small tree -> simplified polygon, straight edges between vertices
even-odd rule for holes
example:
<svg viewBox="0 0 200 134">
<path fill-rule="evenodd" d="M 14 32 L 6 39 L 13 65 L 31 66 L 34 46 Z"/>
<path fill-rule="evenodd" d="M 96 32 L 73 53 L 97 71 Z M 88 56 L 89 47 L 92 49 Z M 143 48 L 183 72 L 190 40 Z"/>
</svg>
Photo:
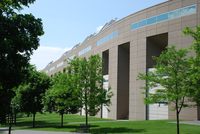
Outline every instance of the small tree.
<svg viewBox="0 0 200 134">
<path fill-rule="evenodd" d="M 108 106 L 109 106 L 110 102 L 110 98 L 112 97 L 112 94 L 110 90 L 108 91 L 103 88 L 103 83 L 102 64 L 102 60 L 100 56 L 99 55 L 95 55 L 88 58 L 89 59 L 81 58 L 76 58 L 70 62 L 69 71 L 70 69 L 70 74 L 73 75 L 74 81 L 73 83 L 75 88 L 79 90 L 80 94 L 80 99 L 82 103 L 82 107 L 85 109 L 86 125 L 87 127 L 88 125 L 88 115 L 96 115 L 96 113 L 100 111 L 102 104 Z"/>
<path fill-rule="evenodd" d="M 50 84 L 50 78 L 46 75 L 43 73 L 36 71 L 37 70 L 33 67 L 30 67 L 29 70 L 29 72 L 27 76 L 27 81 L 26 79 L 25 83 L 21 84 L 18 88 L 16 92 L 17 94 L 16 96 L 19 101 L 20 109 L 21 111 L 26 113 L 28 114 L 32 113 L 33 115 L 33 127 L 35 127 L 35 117 L 37 112 L 42 112 L 43 107 L 42 100 L 43 97 L 46 90 L 49 88 Z"/>
<path fill-rule="evenodd" d="M 149 72 L 146 74 L 140 74 L 138 79 L 145 80 L 147 83 L 145 87 L 146 91 L 148 94 L 146 98 L 145 99 L 147 104 L 150 103 L 164 102 L 168 102 L 169 104 L 173 104 L 170 106 L 174 106 L 175 110 L 176 110 L 177 130 L 177 134 L 178 134 L 180 133 L 179 128 L 179 116 L 181 111 L 184 106 L 186 106 L 185 102 L 185 98 L 188 96 L 189 92 L 189 88 L 191 84 L 190 80 L 188 79 L 189 71 L 189 62 L 187 56 L 187 51 L 184 49 L 176 50 L 175 47 L 168 47 L 160 56 L 155 58 L 156 63 L 154 72 Z M 148 93 L 148 89 L 154 87 L 156 87 L 157 84 L 161 85 L 163 89 L 157 89 L 155 93 Z"/>
<path fill-rule="evenodd" d="M 63 127 L 63 116 L 64 114 L 73 113 L 71 114 L 77 113 L 80 107 L 81 107 L 81 103 L 79 99 L 79 95 L 77 91 L 77 90 L 72 87 L 72 82 L 70 77 L 71 76 L 65 73 L 60 73 L 54 77 L 53 80 L 53 85 L 50 90 L 47 91 L 44 99 L 45 109 L 50 112 L 58 112 L 61 116 L 61 127 Z"/>
<path fill-rule="evenodd" d="M 200 26 L 197 26 L 196 29 L 192 30 L 194 29 L 188 28 L 188 27 L 184 29 L 184 34 L 191 36 L 194 39 L 192 45 L 191 49 L 193 53 L 194 52 L 196 53 L 191 57 L 190 58 L 190 75 L 187 77 L 191 77 L 190 78 L 192 84 L 191 85 L 190 92 L 190 96 L 195 103 L 196 101 L 197 106 L 200 106 Z"/>
</svg>

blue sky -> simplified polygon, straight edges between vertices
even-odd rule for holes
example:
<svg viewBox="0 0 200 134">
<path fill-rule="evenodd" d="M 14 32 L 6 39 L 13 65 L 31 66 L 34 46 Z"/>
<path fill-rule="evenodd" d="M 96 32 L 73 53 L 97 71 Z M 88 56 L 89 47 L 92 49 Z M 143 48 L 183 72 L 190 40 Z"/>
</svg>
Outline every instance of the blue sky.
<svg viewBox="0 0 200 134">
<path fill-rule="evenodd" d="M 55 60 L 61 56 L 64 51 L 68 50 L 76 44 L 83 41 L 87 36 L 97 31 L 98 28 L 104 25 L 104 24 L 112 19 L 116 18 L 120 19 L 128 15 L 157 4 L 167 0 L 35 0 L 37 1 L 28 8 L 26 8 L 21 12 L 26 13 L 32 13 L 36 17 L 42 19 L 45 33 L 41 38 L 40 43 L 41 44 L 38 50 L 34 52 L 34 54 L 31 59 L 31 63 L 36 65 L 38 69 L 44 68 L 51 60 Z"/>
</svg>

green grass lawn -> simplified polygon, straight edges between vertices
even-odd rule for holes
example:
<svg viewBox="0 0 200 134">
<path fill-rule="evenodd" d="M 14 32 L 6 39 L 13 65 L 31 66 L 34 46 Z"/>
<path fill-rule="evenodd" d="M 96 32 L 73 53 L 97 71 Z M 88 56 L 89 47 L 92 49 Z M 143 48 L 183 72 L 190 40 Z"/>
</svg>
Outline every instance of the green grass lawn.
<svg viewBox="0 0 200 134">
<path fill-rule="evenodd" d="M 172 121 L 119 121 L 109 120 L 96 118 L 94 117 L 89 117 L 89 124 L 91 125 L 91 129 L 90 132 L 93 133 L 127 133 L 148 134 L 175 134 L 176 132 L 176 124 L 172 123 L 168 123 Z M 17 125 L 13 127 L 16 129 L 31 129 L 36 130 L 57 131 L 69 131 L 73 132 L 76 131 L 80 124 L 84 124 L 85 118 L 84 116 L 74 115 L 65 115 L 64 120 L 64 127 L 62 128 L 59 127 L 60 123 L 60 117 L 59 115 L 54 113 L 53 114 L 49 114 L 45 113 L 47 114 L 37 114 L 36 117 L 36 128 L 31 128 L 32 122 L 32 117 L 28 117 L 20 118 L 17 119 Z M 181 134 L 200 134 L 200 126 L 191 125 L 187 125 L 181 124 Z"/>
</svg>

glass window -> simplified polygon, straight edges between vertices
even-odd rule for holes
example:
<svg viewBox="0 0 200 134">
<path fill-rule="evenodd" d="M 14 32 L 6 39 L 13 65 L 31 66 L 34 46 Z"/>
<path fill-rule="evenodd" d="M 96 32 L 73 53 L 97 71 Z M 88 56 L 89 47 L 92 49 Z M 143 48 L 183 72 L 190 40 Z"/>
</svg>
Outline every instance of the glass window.
<svg viewBox="0 0 200 134">
<path fill-rule="evenodd" d="M 196 5 L 193 5 L 182 9 L 181 12 L 181 16 L 184 16 L 196 13 Z"/>
<path fill-rule="evenodd" d="M 56 68 L 54 67 L 52 67 L 51 66 L 50 71 L 52 71 Z"/>
<path fill-rule="evenodd" d="M 173 19 L 181 17 L 181 10 L 179 9 L 168 13 L 168 17 L 169 19 Z"/>
<path fill-rule="evenodd" d="M 135 23 L 131 25 L 132 30 L 133 29 L 137 29 L 138 27 L 138 23 Z"/>
<path fill-rule="evenodd" d="M 184 16 L 190 15 L 196 13 L 197 7 L 196 3 L 195 5 L 188 6 L 186 7 L 180 8 L 176 10 L 165 13 L 164 13 L 160 15 L 145 19 L 146 20 L 142 20 L 138 22 L 134 23 L 131 24 L 131 29 L 137 29 L 144 26 L 157 23 L 164 21 L 165 21 L 178 18 Z"/>
<path fill-rule="evenodd" d="M 140 26 L 138 27 L 141 27 L 145 26 L 147 21 L 145 20 L 141 20 L 143 21 L 140 21 L 138 25 Z"/>
<path fill-rule="evenodd" d="M 118 32 L 116 31 L 114 32 L 113 32 L 110 34 L 97 41 L 96 44 L 98 46 L 114 38 L 118 36 Z"/>
<path fill-rule="evenodd" d="M 97 41 L 96 45 L 97 43 L 97 46 L 99 46 L 100 42 L 99 44 L 100 41 Z"/>
<path fill-rule="evenodd" d="M 78 54 L 79 56 L 84 54 L 91 50 L 91 46 L 89 46 L 85 48 L 80 51 L 79 52 Z"/>
<path fill-rule="evenodd" d="M 164 21 L 168 19 L 168 13 L 164 13 L 166 14 L 162 14 L 158 16 L 157 17 L 157 22 L 159 22 Z"/>
<path fill-rule="evenodd" d="M 152 17 L 152 18 L 147 19 L 147 23 L 148 25 L 156 23 L 156 17 Z"/>
<path fill-rule="evenodd" d="M 114 31 L 116 32 L 113 32 L 114 34 L 113 38 L 118 36 L 118 32 Z"/>
<path fill-rule="evenodd" d="M 60 62 L 62 63 L 57 64 L 57 67 L 59 67 L 63 65 L 64 63 L 65 62 Z"/>
</svg>

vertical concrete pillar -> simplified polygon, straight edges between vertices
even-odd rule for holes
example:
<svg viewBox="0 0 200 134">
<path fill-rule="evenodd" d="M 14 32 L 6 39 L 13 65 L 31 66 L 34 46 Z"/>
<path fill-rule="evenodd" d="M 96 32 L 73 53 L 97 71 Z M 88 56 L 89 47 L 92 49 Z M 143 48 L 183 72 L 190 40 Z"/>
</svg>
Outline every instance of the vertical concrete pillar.
<svg viewBox="0 0 200 134">
<path fill-rule="evenodd" d="M 141 38 L 143 39 L 132 41 L 130 43 L 130 77 L 129 101 L 129 119 L 132 120 L 145 120 L 146 118 L 146 106 L 144 103 L 144 96 L 143 91 L 141 88 L 145 83 L 144 81 L 138 80 L 138 74 L 141 73 L 145 73 L 146 71 L 146 38 Z"/>
<path fill-rule="evenodd" d="M 108 114 L 108 118 L 117 119 L 117 69 L 118 53 L 118 46 L 116 46 L 109 49 L 109 72 L 108 70 L 109 74 L 109 86 L 110 86 L 113 93 L 113 95 L 111 99 L 112 104 L 111 104 L 110 108 L 110 112 Z"/>
</svg>

